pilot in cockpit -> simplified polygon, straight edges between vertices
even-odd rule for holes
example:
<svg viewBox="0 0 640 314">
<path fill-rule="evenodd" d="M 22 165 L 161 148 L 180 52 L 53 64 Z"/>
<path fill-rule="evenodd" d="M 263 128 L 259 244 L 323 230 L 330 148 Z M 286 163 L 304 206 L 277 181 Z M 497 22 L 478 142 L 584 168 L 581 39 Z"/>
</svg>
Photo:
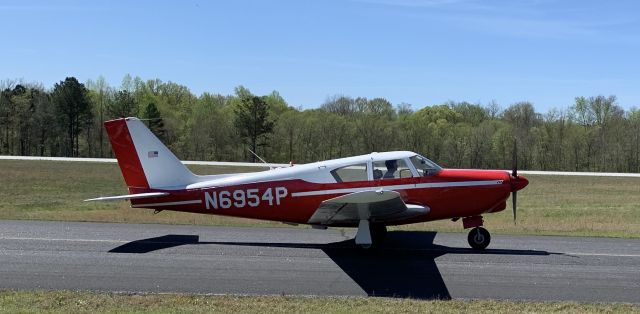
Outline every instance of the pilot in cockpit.
<svg viewBox="0 0 640 314">
<path fill-rule="evenodd" d="M 388 160 L 384 162 L 387 169 L 386 173 L 384 174 L 383 179 L 394 179 L 395 177 L 395 173 L 397 170 L 397 160 Z"/>
</svg>

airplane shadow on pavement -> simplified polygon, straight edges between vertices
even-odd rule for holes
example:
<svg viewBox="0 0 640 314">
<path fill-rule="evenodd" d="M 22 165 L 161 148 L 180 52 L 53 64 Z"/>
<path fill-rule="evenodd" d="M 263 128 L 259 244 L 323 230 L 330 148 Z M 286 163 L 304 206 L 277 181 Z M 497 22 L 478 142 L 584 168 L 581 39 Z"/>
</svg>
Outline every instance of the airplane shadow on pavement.
<svg viewBox="0 0 640 314">
<path fill-rule="evenodd" d="M 555 253 L 533 250 L 489 249 L 482 251 L 465 248 L 456 248 L 433 244 L 437 232 L 424 232 L 397 231 L 389 232 L 383 245 L 377 249 L 363 250 L 356 247 L 353 240 L 348 240 L 324 244 L 286 243 L 244 242 L 218 242 L 214 241 L 200 242 L 198 235 L 169 235 L 133 241 L 117 247 L 108 252 L 113 253 L 147 253 L 168 248 L 185 245 L 220 245 L 285 248 L 320 249 L 370 296 L 395 297 L 407 297 L 419 299 L 451 299 L 450 294 L 438 268 L 435 259 L 446 254 L 486 254 L 509 255 L 550 255 Z"/>
</svg>

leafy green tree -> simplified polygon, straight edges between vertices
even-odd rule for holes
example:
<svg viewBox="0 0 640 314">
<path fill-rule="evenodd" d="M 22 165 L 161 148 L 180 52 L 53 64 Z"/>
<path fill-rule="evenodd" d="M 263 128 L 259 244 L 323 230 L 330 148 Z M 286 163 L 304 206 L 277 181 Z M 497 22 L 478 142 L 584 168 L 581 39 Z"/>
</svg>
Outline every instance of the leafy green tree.
<svg viewBox="0 0 640 314">
<path fill-rule="evenodd" d="M 197 104 L 193 109 L 187 125 L 186 155 L 199 160 L 229 160 L 233 156 L 229 154 L 234 148 L 234 144 L 239 141 L 235 136 L 232 113 L 225 109 L 228 102 L 228 97 L 205 93 L 199 97 Z"/>
<path fill-rule="evenodd" d="M 267 145 L 265 140 L 267 135 L 273 131 L 274 123 L 269 116 L 269 106 L 264 97 L 246 95 L 242 95 L 239 104 L 235 109 L 235 118 L 234 123 L 241 137 L 245 142 L 249 144 L 252 151 L 256 152 L 257 147 Z M 256 157 L 252 154 L 252 161 L 256 162 Z"/>
<path fill-rule="evenodd" d="M 632 108 L 628 113 L 628 119 L 630 127 L 628 129 L 632 136 L 628 136 L 631 141 L 629 157 L 629 171 L 636 172 L 640 172 L 640 109 L 636 108 Z"/>
<path fill-rule="evenodd" d="M 412 106 L 411 104 L 405 103 L 401 103 L 396 107 L 396 111 L 399 117 L 404 118 L 411 115 L 413 113 Z"/>
<path fill-rule="evenodd" d="M 503 118 L 512 126 L 518 145 L 519 166 L 526 169 L 531 168 L 535 161 L 534 158 L 534 151 L 533 147 L 536 139 L 533 132 L 533 129 L 538 127 L 542 121 L 542 118 L 540 114 L 536 113 L 532 103 L 528 102 L 520 102 L 512 105 L 503 112 Z M 513 139 L 509 141 L 512 146 Z"/>
<path fill-rule="evenodd" d="M 104 157 L 104 139 L 105 131 L 102 125 L 105 120 L 104 113 L 105 113 L 105 109 L 111 99 L 112 90 L 106 80 L 104 76 L 99 76 L 96 81 L 91 80 L 87 81 L 87 87 L 90 91 L 92 102 L 94 106 L 94 112 L 97 112 L 97 123 L 96 127 L 98 131 L 99 144 L 98 157 Z"/>
<path fill-rule="evenodd" d="M 303 113 L 293 108 L 291 108 L 281 114 L 274 128 L 274 146 L 274 150 L 277 154 L 275 157 L 279 160 L 283 160 L 292 162 L 296 162 L 301 158 L 296 153 L 297 149 L 296 148 L 299 143 L 300 128 L 303 126 L 301 121 Z"/>
<path fill-rule="evenodd" d="M 16 85 L 11 94 L 11 103 L 13 107 L 13 113 L 15 117 L 13 125 L 13 140 L 17 144 L 13 145 L 15 149 L 14 154 L 23 155 L 30 155 L 29 147 L 31 131 L 31 119 L 33 111 L 33 103 L 31 100 L 31 91 L 25 86 L 21 84 Z"/>
<path fill-rule="evenodd" d="M 52 93 L 52 98 L 56 111 L 57 119 L 61 127 L 66 130 L 66 142 L 64 146 L 65 154 L 72 156 L 78 156 L 79 152 L 79 136 L 82 131 L 88 128 L 93 118 L 92 112 L 87 90 L 83 84 L 73 77 L 67 77 L 65 80 L 55 84 Z"/>
<path fill-rule="evenodd" d="M 108 104 L 106 109 L 107 113 L 110 118 L 119 118 L 136 116 L 138 113 L 138 106 L 137 101 L 132 93 L 126 90 L 120 90 L 115 93 L 113 101 Z"/>
<path fill-rule="evenodd" d="M 356 103 L 354 99 L 350 97 L 348 97 L 341 95 L 337 95 L 328 98 L 323 105 L 322 103 L 321 109 L 331 113 L 335 113 L 340 115 L 345 116 L 351 115 L 356 112 Z"/>
<path fill-rule="evenodd" d="M 570 107 L 549 111 L 541 116 L 529 102 L 516 103 L 504 110 L 494 101 L 484 106 L 461 101 L 420 107 L 414 112 L 408 104 L 393 105 L 383 98 L 348 97 L 339 95 L 328 98 L 318 109 L 291 108 L 276 90 L 263 97 L 257 97 L 240 85 L 232 96 L 206 93 L 196 97 L 186 86 L 157 79 L 145 80 L 127 75 L 119 88 L 110 88 L 103 77 L 87 82 L 88 91 L 72 77 L 60 82 L 50 91 L 37 84 L 25 84 L 15 80 L 0 81 L 0 154 L 88 156 L 101 155 L 103 132 L 101 122 L 110 117 L 141 115 L 154 133 L 181 157 L 233 161 L 247 159 L 248 152 L 242 142 L 272 161 L 301 163 L 367 153 L 372 151 L 411 150 L 424 154 L 445 166 L 483 168 L 511 168 L 514 137 L 518 140 L 520 167 L 534 170 L 603 171 L 640 171 L 640 116 L 638 109 L 622 110 L 614 96 L 577 97 Z M 100 117 L 91 123 L 91 116 Z"/>
<path fill-rule="evenodd" d="M 473 104 L 466 102 L 454 103 L 456 102 L 450 102 L 449 105 L 455 112 L 459 113 L 461 117 L 461 121 L 468 123 L 475 127 L 481 123 L 488 118 L 486 110 L 478 104 Z"/>
<path fill-rule="evenodd" d="M 0 91 L 0 129 L 3 133 L 0 136 L 0 152 L 4 154 L 9 154 L 9 129 L 13 119 L 11 112 L 10 89 L 7 88 Z"/>
<path fill-rule="evenodd" d="M 56 138 L 59 138 L 60 130 L 54 122 L 56 118 L 54 110 L 56 109 L 52 107 L 50 96 L 42 87 L 38 88 L 32 88 L 33 115 L 32 116 L 32 130 L 34 137 L 34 148 L 32 154 L 36 154 L 43 157 L 48 149 L 50 155 L 56 154 L 54 149 Z"/>
</svg>

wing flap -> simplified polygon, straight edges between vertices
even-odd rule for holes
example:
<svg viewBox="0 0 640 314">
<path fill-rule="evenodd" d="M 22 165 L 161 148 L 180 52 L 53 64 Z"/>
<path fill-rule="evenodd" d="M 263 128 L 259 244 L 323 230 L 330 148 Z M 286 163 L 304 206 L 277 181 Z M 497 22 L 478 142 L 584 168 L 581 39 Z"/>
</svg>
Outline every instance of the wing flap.
<svg viewBox="0 0 640 314">
<path fill-rule="evenodd" d="M 133 194 L 114 196 L 101 197 L 83 200 L 86 202 L 97 201 L 114 201 L 125 200 L 140 199 L 160 197 L 169 195 L 169 193 L 165 192 L 151 192 L 147 193 L 143 193 Z"/>
</svg>

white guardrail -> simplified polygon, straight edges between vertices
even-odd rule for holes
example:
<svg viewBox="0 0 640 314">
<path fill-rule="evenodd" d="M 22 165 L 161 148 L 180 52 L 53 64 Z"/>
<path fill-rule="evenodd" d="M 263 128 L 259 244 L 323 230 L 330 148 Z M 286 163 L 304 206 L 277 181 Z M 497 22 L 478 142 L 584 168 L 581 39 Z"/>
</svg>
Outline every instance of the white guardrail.
<svg viewBox="0 0 640 314">
<path fill-rule="evenodd" d="M 593 172 L 573 172 L 551 171 L 537 171 L 519 170 L 519 174 L 541 175 L 564 176 L 584 176 L 607 177 L 633 177 L 640 178 L 640 173 L 615 173 Z M 116 159 L 112 158 L 82 158 L 60 157 L 19 156 L 8 156 L 0 155 L 0 160 L 13 160 L 56 161 L 79 162 L 90 162 L 117 163 Z M 290 164 L 268 163 L 229 162 L 205 161 L 181 161 L 187 165 L 198 165 L 221 166 L 252 167 L 260 167 L 264 168 L 271 167 L 288 167 Z M 508 172 L 512 170 L 504 170 Z"/>
</svg>

